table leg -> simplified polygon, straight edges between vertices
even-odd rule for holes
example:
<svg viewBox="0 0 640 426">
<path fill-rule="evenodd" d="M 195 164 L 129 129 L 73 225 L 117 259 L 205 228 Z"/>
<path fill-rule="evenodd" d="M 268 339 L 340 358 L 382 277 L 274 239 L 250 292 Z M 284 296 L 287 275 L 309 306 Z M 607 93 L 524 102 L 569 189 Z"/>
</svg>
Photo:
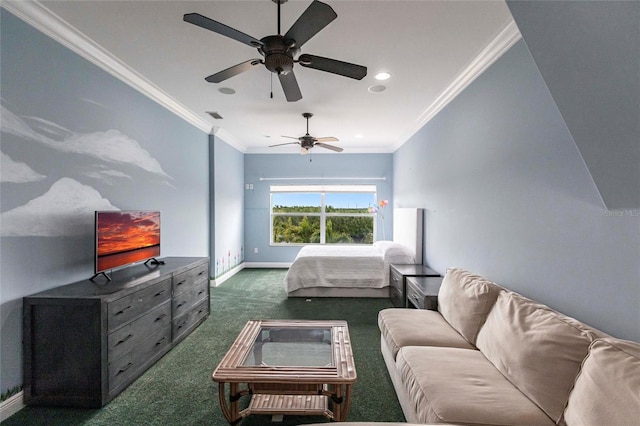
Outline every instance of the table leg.
<svg viewBox="0 0 640 426">
<path fill-rule="evenodd" d="M 333 392 L 330 397 L 333 403 L 332 405 L 333 419 L 340 422 L 342 421 L 346 421 L 350 406 L 351 390 L 351 385 L 341 385 L 333 385 Z"/>
<path fill-rule="evenodd" d="M 219 400 L 222 412 L 225 417 L 230 424 L 233 425 L 237 424 L 242 418 L 239 413 L 239 403 L 240 397 L 246 394 L 248 390 L 239 391 L 239 383 L 229 383 L 229 403 L 227 403 L 226 392 L 226 387 L 224 382 L 219 382 Z"/>
</svg>

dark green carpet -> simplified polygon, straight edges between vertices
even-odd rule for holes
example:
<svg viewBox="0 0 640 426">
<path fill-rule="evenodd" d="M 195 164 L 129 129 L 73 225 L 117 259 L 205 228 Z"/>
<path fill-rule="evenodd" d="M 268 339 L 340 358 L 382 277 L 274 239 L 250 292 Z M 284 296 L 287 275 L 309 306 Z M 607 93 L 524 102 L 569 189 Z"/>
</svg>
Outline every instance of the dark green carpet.
<svg viewBox="0 0 640 426">
<path fill-rule="evenodd" d="M 100 410 L 39 408 L 27 407 L 5 421 L 2 425 L 228 425 L 219 407 L 217 385 L 211 379 L 211 374 L 248 319 L 340 319 L 348 322 L 358 377 L 353 389 L 349 421 L 405 421 L 380 353 L 377 311 L 392 306 L 389 299 L 316 298 L 309 301 L 298 298 L 287 299 L 283 286 L 286 269 L 245 269 L 218 287 L 211 289 L 211 316 L 185 340 L 169 352 L 143 375 L 110 403 Z M 271 416 L 253 415 L 242 421 L 241 426 L 271 425 L 275 426 L 328 421 L 323 417 L 305 417 L 285 416 L 282 423 L 271 423 Z"/>
</svg>

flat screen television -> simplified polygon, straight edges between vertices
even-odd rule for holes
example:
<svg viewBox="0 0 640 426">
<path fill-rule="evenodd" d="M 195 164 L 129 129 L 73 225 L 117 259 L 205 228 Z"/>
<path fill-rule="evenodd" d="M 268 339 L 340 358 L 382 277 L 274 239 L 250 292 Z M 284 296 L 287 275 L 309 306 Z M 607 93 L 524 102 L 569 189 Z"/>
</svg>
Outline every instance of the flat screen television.
<svg viewBox="0 0 640 426">
<path fill-rule="evenodd" d="M 151 260 L 156 264 L 161 263 L 155 258 L 160 256 L 160 211 L 95 211 L 95 259 L 94 278 L 103 274 L 109 281 L 110 277 L 105 272 L 141 261 L 147 262 Z"/>
</svg>

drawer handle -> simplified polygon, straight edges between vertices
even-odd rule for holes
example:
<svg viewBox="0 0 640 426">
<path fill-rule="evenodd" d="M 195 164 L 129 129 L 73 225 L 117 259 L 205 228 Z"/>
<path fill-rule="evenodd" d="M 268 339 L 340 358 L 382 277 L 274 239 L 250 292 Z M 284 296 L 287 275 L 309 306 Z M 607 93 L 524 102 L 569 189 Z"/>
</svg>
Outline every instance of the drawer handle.
<svg viewBox="0 0 640 426">
<path fill-rule="evenodd" d="M 165 291 L 166 293 L 166 289 L 164 289 L 160 291 L 153 296 L 156 297 L 162 295 Z"/>
<path fill-rule="evenodd" d="M 168 315 L 165 314 L 163 314 L 161 315 L 154 320 L 154 322 L 160 321 L 162 319 Z"/>
<path fill-rule="evenodd" d="M 185 283 L 186 281 L 187 280 L 183 280 L 179 282 L 176 284 L 176 287 L 181 285 Z"/>
<path fill-rule="evenodd" d="M 181 323 L 177 328 L 179 331 L 186 323 L 186 321 L 185 321 Z"/>
<path fill-rule="evenodd" d="M 198 276 L 204 275 L 203 274 L 207 271 L 205 270 L 204 270 L 200 272 L 199 271 Z"/>
<path fill-rule="evenodd" d="M 129 369 L 133 364 L 130 361 L 128 364 L 119 370 L 116 374 L 116 376 L 122 373 L 123 373 Z"/>
<path fill-rule="evenodd" d="M 198 314 L 200 314 L 204 312 L 206 312 L 206 308 L 201 308 L 198 312 Z"/>
<path fill-rule="evenodd" d="M 130 334 L 118 342 L 115 346 L 117 346 L 129 340 L 129 339 L 133 337 L 133 334 Z"/>
<path fill-rule="evenodd" d="M 202 290 L 198 292 L 198 296 L 204 293 L 206 291 Z"/>
<path fill-rule="evenodd" d="M 187 302 L 184 301 L 180 303 L 176 306 L 176 309 L 181 307 L 182 306 Z"/>
<path fill-rule="evenodd" d="M 163 337 L 159 340 L 156 342 L 155 346 L 158 346 L 168 339 L 165 337 L 167 336 Z"/>
<path fill-rule="evenodd" d="M 124 308 L 118 312 L 114 314 L 117 315 L 115 316 L 123 314 L 126 311 L 132 307 L 133 306 L 129 306 L 125 308 Z"/>
</svg>

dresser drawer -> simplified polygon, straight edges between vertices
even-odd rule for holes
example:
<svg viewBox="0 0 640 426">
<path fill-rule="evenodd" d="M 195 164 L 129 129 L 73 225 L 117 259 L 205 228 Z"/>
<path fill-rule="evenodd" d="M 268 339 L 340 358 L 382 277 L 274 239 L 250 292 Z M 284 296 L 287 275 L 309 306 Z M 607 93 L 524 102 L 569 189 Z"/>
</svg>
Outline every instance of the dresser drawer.
<svg viewBox="0 0 640 426">
<path fill-rule="evenodd" d="M 208 315 L 209 311 L 209 299 L 203 299 L 192 309 L 180 316 L 173 319 L 172 328 L 172 333 L 174 342 L 177 340 L 182 338 L 196 324 Z"/>
<path fill-rule="evenodd" d="M 169 349 L 171 342 L 171 337 L 169 327 L 165 330 L 162 330 L 142 341 L 137 345 L 135 349 L 124 354 L 121 358 L 109 363 L 109 392 L 137 377 L 137 373 L 141 373 L 141 368 L 145 367 L 149 362 L 153 362 L 153 358 Z"/>
<path fill-rule="evenodd" d="M 390 292 L 390 298 L 395 308 L 396 307 L 405 307 L 404 304 L 404 293 L 397 288 L 393 286 L 389 286 Z"/>
<path fill-rule="evenodd" d="M 390 269 L 390 278 L 389 276 L 390 281 L 389 283 L 391 287 L 394 287 L 399 290 L 403 293 L 404 292 L 404 288 L 403 275 L 394 270 L 395 269 Z"/>
<path fill-rule="evenodd" d="M 179 294 L 190 289 L 194 286 L 204 281 L 208 282 L 209 277 L 208 274 L 208 263 L 204 263 L 198 266 L 181 273 L 175 275 L 173 279 L 173 295 Z"/>
<path fill-rule="evenodd" d="M 171 318 L 171 305 L 168 300 L 142 317 L 120 328 L 108 336 L 108 359 L 112 362 L 121 357 L 130 350 L 138 345 L 149 336 L 170 328 Z"/>
<path fill-rule="evenodd" d="M 420 309 L 437 310 L 438 306 L 438 293 L 443 277 L 408 277 L 406 280 L 406 295 L 407 307 L 414 307 Z"/>
<path fill-rule="evenodd" d="M 124 297 L 109 304 L 108 309 L 108 326 L 109 330 L 113 330 L 165 301 L 170 299 L 171 295 L 171 278 L 163 281 Z"/>
<path fill-rule="evenodd" d="M 208 281 L 202 281 L 194 287 L 174 297 L 172 301 L 173 308 L 173 317 L 177 317 L 192 308 L 194 304 L 204 298 L 208 295 Z"/>
</svg>

